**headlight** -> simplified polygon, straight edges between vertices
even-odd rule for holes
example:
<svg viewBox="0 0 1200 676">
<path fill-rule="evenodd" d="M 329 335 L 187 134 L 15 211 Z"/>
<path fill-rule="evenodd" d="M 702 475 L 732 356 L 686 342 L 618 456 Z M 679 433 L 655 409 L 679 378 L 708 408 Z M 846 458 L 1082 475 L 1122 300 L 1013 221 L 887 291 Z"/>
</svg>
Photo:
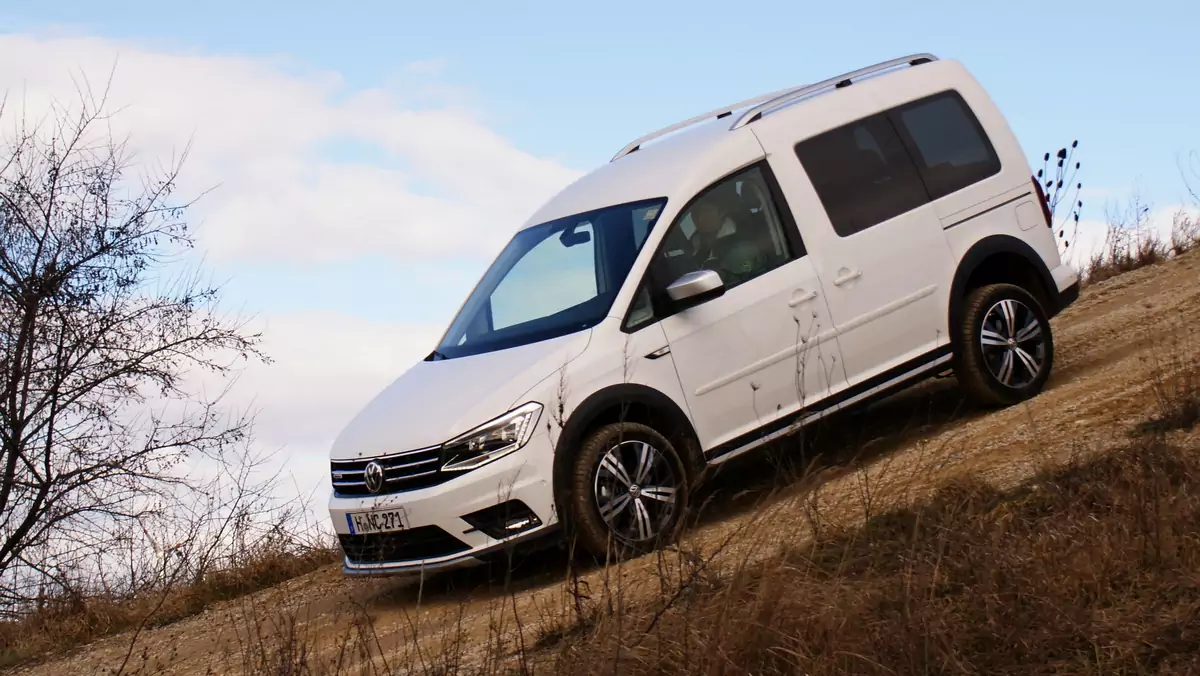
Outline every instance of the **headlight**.
<svg viewBox="0 0 1200 676">
<path fill-rule="evenodd" d="M 534 431 L 543 407 L 539 403 L 529 402 L 444 444 L 442 453 L 443 471 L 463 471 L 470 470 L 497 459 L 520 448 L 527 443 Z"/>
</svg>

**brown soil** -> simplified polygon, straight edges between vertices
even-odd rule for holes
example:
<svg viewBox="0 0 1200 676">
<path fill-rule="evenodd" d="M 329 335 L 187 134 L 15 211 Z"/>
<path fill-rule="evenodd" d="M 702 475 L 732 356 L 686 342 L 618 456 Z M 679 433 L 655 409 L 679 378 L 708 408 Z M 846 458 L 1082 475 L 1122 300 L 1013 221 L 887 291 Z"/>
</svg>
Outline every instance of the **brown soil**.
<svg viewBox="0 0 1200 676">
<path fill-rule="evenodd" d="M 678 548 L 615 566 L 584 570 L 573 583 L 563 552 L 551 551 L 523 559 L 510 576 L 477 569 L 438 575 L 422 585 L 407 579 L 345 580 L 337 568 L 328 568 L 247 597 L 213 606 L 195 617 L 140 633 L 131 650 L 132 633 L 117 635 L 13 672 L 34 675 L 113 673 L 124 662 L 124 673 L 275 673 L 262 660 L 282 657 L 278 651 L 305 645 L 308 663 L 355 665 L 369 652 L 377 668 L 423 671 L 423 664 L 455 645 L 466 661 L 534 645 L 562 630 L 574 607 L 632 602 L 661 593 L 661 579 L 689 575 L 721 576 L 723 570 L 778 552 L 780 544 L 796 545 L 818 527 L 852 525 L 891 507 L 925 497 L 952 478 L 966 474 L 982 478 L 998 488 L 1010 487 L 1049 464 L 1121 445 L 1132 428 L 1156 412 L 1147 376 L 1164 355 L 1200 359 L 1200 345 L 1188 328 L 1200 324 L 1200 255 L 1190 254 L 1088 287 L 1078 302 L 1054 320 L 1057 362 L 1045 392 L 1026 404 L 991 412 L 972 410 L 963 403 L 952 379 L 936 380 L 890 398 L 857 415 L 843 417 L 775 451 L 726 464 L 706 490 L 700 519 Z M 776 461 L 802 458 L 809 471 L 789 482 Z M 698 574 L 696 561 L 707 562 Z"/>
</svg>

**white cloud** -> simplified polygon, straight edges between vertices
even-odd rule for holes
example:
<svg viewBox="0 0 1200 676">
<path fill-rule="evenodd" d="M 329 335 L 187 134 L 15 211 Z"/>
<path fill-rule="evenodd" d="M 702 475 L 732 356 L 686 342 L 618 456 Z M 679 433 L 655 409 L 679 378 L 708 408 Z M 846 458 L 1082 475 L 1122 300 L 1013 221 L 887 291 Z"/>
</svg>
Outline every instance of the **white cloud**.
<svg viewBox="0 0 1200 676">
<path fill-rule="evenodd" d="M 382 253 L 398 260 L 443 256 L 492 254 L 536 207 L 577 176 L 577 172 L 520 151 L 459 107 L 412 108 L 401 91 L 347 89 L 338 73 L 307 70 L 287 61 L 162 51 L 97 38 L 0 36 L 0 82 L 8 86 L 10 103 L 19 102 L 35 116 L 53 99 L 70 104 L 81 75 L 97 90 L 113 75 L 109 99 L 114 132 L 129 139 L 143 161 L 164 161 L 193 143 L 181 182 L 182 194 L 193 195 L 217 186 L 198 203 L 193 215 L 202 219 L 201 244 L 218 260 L 272 259 L 307 262 L 352 258 L 363 252 Z M 439 61 L 414 63 L 416 74 L 436 75 Z M 351 150 L 364 147 L 384 152 L 384 164 L 375 156 L 357 158 Z M 329 150 L 342 148 L 350 159 L 332 160 Z"/>
<path fill-rule="evenodd" d="M 327 488 L 327 453 L 335 437 L 356 412 L 376 394 L 431 350 L 442 332 L 441 327 L 419 324 L 374 322 L 347 315 L 315 312 L 264 317 L 249 324 L 248 332 L 263 330 L 262 350 L 273 359 L 269 365 L 256 362 L 239 365 L 235 383 L 221 402 L 222 409 L 235 416 L 247 411 L 255 413 L 254 442 L 261 452 L 277 453 L 268 465 L 271 469 L 283 466 L 295 477 L 301 492 Z M 188 389 L 208 399 L 218 395 L 229 383 L 217 376 L 204 372 L 193 373 Z"/>
<path fill-rule="evenodd" d="M 114 135 L 129 138 L 137 163 L 151 167 L 167 163 L 191 142 L 191 152 L 183 171 L 180 195 L 192 196 L 214 187 L 191 211 L 208 261 L 245 267 L 270 260 L 301 264 L 386 256 L 399 263 L 430 258 L 492 254 L 539 205 L 578 173 L 520 150 L 488 128 L 455 101 L 466 100 L 436 81 L 445 65 L 436 60 L 413 64 L 404 76 L 378 89 L 353 90 L 335 73 L 314 71 L 287 60 L 206 55 L 79 36 L 0 35 L 0 85 L 8 91 L 8 108 L 0 124 L 0 135 L 10 132 L 20 116 L 41 117 L 53 102 L 75 104 L 76 84 L 84 77 L 96 91 L 114 74 L 108 100 Z M 252 326 L 264 330 L 263 350 L 274 363 L 246 365 L 223 404 L 233 410 L 256 409 L 255 442 L 264 452 L 278 450 L 303 490 L 328 488 L 327 450 L 338 432 L 367 401 L 432 348 L 444 327 L 425 324 L 375 322 L 343 314 L 303 313 L 281 314 L 250 298 L 232 299 L 264 317 Z M 193 391 L 212 397 L 225 387 L 212 376 L 196 375 Z M 428 108 L 431 92 L 450 91 L 439 107 Z"/>
<path fill-rule="evenodd" d="M 242 372 L 237 389 L 255 393 L 261 413 L 256 424 L 256 437 L 266 445 L 283 444 L 307 440 L 330 442 L 354 413 L 379 391 L 431 350 L 440 336 L 441 328 L 428 325 L 373 322 L 349 316 L 321 313 L 269 317 L 264 322 L 264 350 L 275 362 L 268 365 L 252 365 Z"/>
</svg>

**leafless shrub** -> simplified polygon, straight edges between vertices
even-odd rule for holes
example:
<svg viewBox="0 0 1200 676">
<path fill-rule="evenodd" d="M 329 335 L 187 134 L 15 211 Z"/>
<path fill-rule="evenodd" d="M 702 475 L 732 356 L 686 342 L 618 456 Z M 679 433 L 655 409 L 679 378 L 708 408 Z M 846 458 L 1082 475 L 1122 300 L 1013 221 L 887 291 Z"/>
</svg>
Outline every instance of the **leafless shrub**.
<svg viewBox="0 0 1200 676">
<path fill-rule="evenodd" d="M 1076 241 L 1083 202 L 1079 199 L 1083 183 L 1076 181 L 1082 163 L 1074 159 L 1079 140 L 1074 140 L 1069 148 L 1064 147 L 1053 153 L 1045 153 L 1042 168 L 1037 171 L 1035 179 L 1041 185 L 1051 217 L 1050 226 L 1056 233 L 1059 244 L 1059 254 L 1065 258 L 1071 242 Z"/>
<path fill-rule="evenodd" d="M 178 165 L 135 183 L 126 146 L 105 134 L 104 101 L 83 93 L 76 108 L 53 108 L 47 120 L 31 125 L 21 120 L 0 161 L 0 397 L 0 602 L 28 602 L 29 583 L 61 583 L 59 569 L 107 547 L 114 528 L 155 516 L 177 488 L 188 484 L 179 471 L 185 461 L 214 456 L 246 440 L 249 421 L 222 415 L 217 399 L 201 400 L 184 390 L 184 377 L 195 372 L 227 373 L 234 359 L 258 358 L 258 336 L 243 333 L 243 325 L 217 313 L 218 288 L 203 285 L 195 274 L 170 277 L 172 257 L 192 245 L 183 205 L 174 199 Z"/>
<path fill-rule="evenodd" d="M 1107 226 L 1103 245 L 1085 264 L 1082 276 L 1087 283 L 1100 282 L 1118 275 L 1166 260 L 1173 253 L 1154 229 L 1150 219 L 1151 207 L 1141 199 L 1140 195 L 1134 194 L 1126 204 L 1106 207 L 1106 218 Z"/>
<path fill-rule="evenodd" d="M 329 542 L 307 539 L 299 503 L 277 499 L 277 476 L 262 476 L 265 458 L 250 451 L 251 417 L 221 410 L 222 395 L 201 398 L 190 392 L 189 379 L 207 373 L 229 377 L 238 361 L 266 359 L 244 322 L 219 312 L 219 289 L 184 267 L 183 255 L 194 243 L 185 215 L 189 204 L 176 198 L 176 181 L 184 156 L 161 172 L 139 175 L 125 142 L 110 135 L 104 95 L 94 96 L 85 84 L 73 105 L 54 105 L 43 119 L 15 118 L 0 104 L 0 121 L 12 130 L 0 155 L 0 620 L 0 652 L 5 662 L 27 658 L 50 645 L 68 645 L 120 629 L 150 626 L 189 614 L 209 603 L 273 583 L 331 559 Z"/>
<path fill-rule="evenodd" d="M 1141 434 L 1162 435 L 1173 430 L 1190 430 L 1200 423 L 1200 362 L 1195 357 L 1196 334 L 1193 328 L 1181 326 L 1156 334 L 1162 327 L 1153 328 L 1148 331 L 1146 340 L 1154 345 L 1142 360 L 1146 367 L 1146 378 L 1156 409 L 1150 419 L 1139 425 L 1136 431 Z"/>
<path fill-rule="evenodd" d="M 1200 177 L 1200 155 L 1194 152 L 1190 156 L 1189 171 L 1181 170 L 1184 184 L 1191 199 L 1190 207 L 1182 207 L 1173 215 L 1171 235 L 1171 245 L 1175 254 L 1181 254 L 1196 248 L 1200 243 L 1200 197 L 1194 184 Z"/>
<path fill-rule="evenodd" d="M 1200 201 L 1185 175 L 1184 182 L 1193 201 L 1191 205 L 1180 206 L 1173 215 L 1169 235 L 1162 235 L 1151 220 L 1152 206 L 1145 202 L 1138 193 L 1134 193 L 1127 202 L 1110 205 L 1105 209 L 1106 221 L 1105 237 L 1101 248 L 1083 262 L 1082 277 L 1086 283 L 1096 283 L 1188 252 L 1200 245 Z"/>
<path fill-rule="evenodd" d="M 63 650 L 108 634 L 133 629 L 127 642 L 128 659 L 135 659 L 141 635 L 146 630 L 191 616 L 216 603 L 272 586 L 335 562 L 341 553 L 332 538 L 303 521 L 310 507 L 302 500 L 279 501 L 275 476 L 258 477 L 254 470 L 266 459 L 262 456 L 246 455 L 224 458 L 221 477 L 189 489 L 191 508 L 176 503 L 169 511 L 126 524 L 111 533 L 110 550 L 91 552 L 78 561 L 78 568 L 59 568 L 55 586 L 45 585 L 41 594 L 15 610 L 12 621 L 0 622 L 0 665 L 19 663 L 55 650 Z M 124 555 L 112 566 L 115 549 Z"/>
<path fill-rule="evenodd" d="M 1193 250 L 1200 242 L 1200 218 L 1195 212 L 1189 211 L 1185 208 L 1181 208 L 1172 216 L 1172 226 L 1170 242 L 1172 252 L 1177 255 Z"/>
</svg>

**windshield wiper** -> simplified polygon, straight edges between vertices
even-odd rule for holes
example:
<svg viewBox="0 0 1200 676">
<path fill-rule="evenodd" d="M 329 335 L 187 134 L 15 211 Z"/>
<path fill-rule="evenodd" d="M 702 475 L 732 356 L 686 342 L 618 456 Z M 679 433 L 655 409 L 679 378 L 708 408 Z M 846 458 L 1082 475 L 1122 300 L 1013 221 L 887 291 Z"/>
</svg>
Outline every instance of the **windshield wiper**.
<svg viewBox="0 0 1200 676">
<path fill-rule="evenodd" d="M 444 360 L 449 358 L 445 354 L 435 349 L 426 357 L 425 361 L 431 361 Z"/>
</svg>

